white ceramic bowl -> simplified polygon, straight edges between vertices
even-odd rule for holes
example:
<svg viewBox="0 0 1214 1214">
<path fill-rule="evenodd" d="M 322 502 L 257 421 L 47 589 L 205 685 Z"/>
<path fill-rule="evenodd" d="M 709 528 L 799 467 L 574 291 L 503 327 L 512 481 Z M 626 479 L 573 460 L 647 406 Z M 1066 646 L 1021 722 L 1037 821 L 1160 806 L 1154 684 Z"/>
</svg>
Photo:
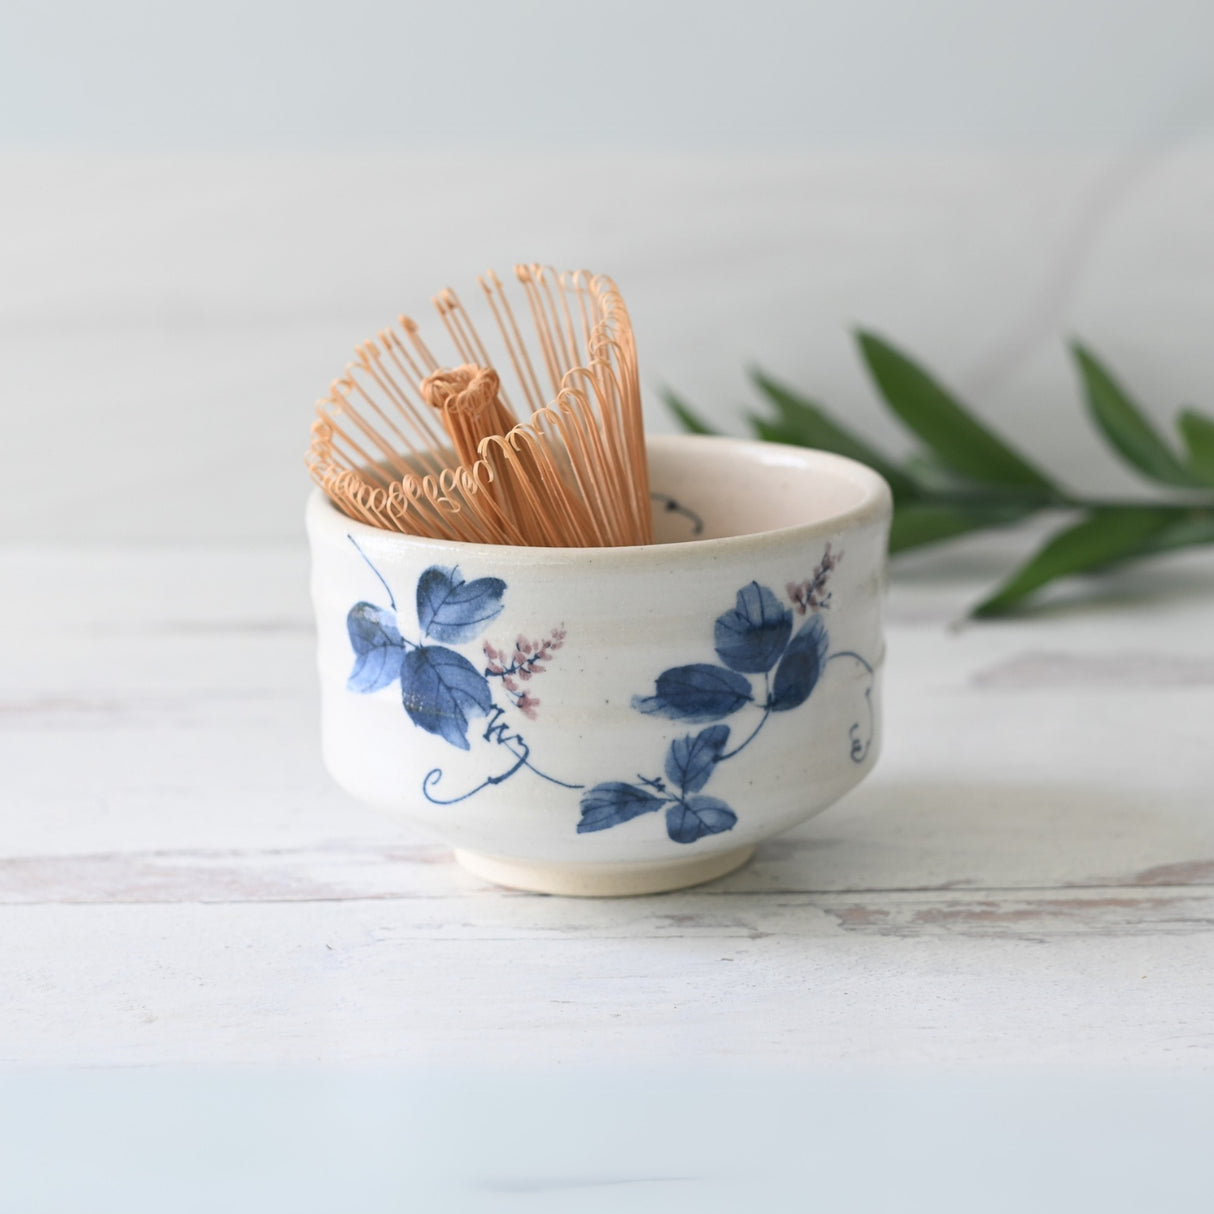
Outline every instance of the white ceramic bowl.
<svg viewBox="0 0 1214 1214">
<path fill-rule="evenodd" d="M 712 879 L 746 862 L 756 843 L 823 811 L 869 772 L 879 748 L 882 595 L 891 500 L 883 479 L 855 461 L 807 449 L 721 438 L 674 436 L 649 440 L 657 543 L 634 548 L 556 549 L 459 544 L 410 537 L 353 522 L 315 490 L 307 510 L 318 633 L 325 763 L 340 785 L 359 799 L 420 821 L 448 842 L 465 868 L 502 885 L 551 893 L 595 895 L 657 892 Z"/>
</svg>

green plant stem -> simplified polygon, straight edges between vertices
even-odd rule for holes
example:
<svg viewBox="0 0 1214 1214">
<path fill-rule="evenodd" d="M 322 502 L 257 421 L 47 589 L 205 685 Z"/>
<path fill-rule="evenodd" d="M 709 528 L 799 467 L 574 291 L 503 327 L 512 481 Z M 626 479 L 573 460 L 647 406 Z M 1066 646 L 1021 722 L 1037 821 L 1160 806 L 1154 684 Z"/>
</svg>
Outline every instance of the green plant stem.
<svg viewBox="0 0 1214 1214">
<path fill-rule="evenodd" d="M 874 332 L 857 333 L 860 354 L 884 403 L 917 440 L 917 449 L 901 464 L 833 418 L 822 405 L 755 369 L 751 376 L 774 414 L 749 416 L 759 438 L 829 451 L 866 464 L 884 476 L 892 491 L 894 508 L 889 546 L 893 555 L 996 528 L 1008 527 L 1044 512 L 1070 514 L 996 591 L 972 610 L 974 615 L 991 616 L 1021 609 L 1025 600 L 1057 580 L 1098 573 L 1131 561 L 1183 549 L 1214 546 L 1214 416 L 1186 407 L 1177 416 L 1175 437 L 1164 433 L 1092 351 L 1076 343 L 1073 351 L 1092 420 L 1111 449 L 1135 472 L 1169 490 L 1166 500 L 1084 497 L 1065 488 L 995 432 L 939 379 Z M 686 429 L 703 433 L 709 427 L 682 402 L 668 393 L 667 403 Z"/>
</svg>

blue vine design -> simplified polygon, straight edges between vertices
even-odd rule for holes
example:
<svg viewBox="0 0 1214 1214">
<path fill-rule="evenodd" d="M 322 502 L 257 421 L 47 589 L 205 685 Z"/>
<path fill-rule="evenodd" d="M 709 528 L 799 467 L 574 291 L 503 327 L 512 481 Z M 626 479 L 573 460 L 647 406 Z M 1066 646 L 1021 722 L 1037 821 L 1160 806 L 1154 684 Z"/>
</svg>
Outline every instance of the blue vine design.
<svg viewBox="0 0 1214 1214">
<path fill-rule="evenodd" d="M 698 537 L 703 533 L 704 525 L 702 517 L 697 513 L 668 495 L 655 492 L 651 492 L 650 496 L 652 501 L 661 503 L 666 513 L 676 513 L 687 518 L 692 525 L 692 537 Z"/>
<path fill-rule="evenodd" d="M 513 759 L 509 766 L 456 796 L 445 797 L 434 794 L 444 777 L 442 768 L 432 768 L 422 780 L 422 793 L 432 804 L 456 804 L 527 769 L 544 780 L 575 791 L 585 786 L 563 782 L 534 766 L 525 737 L 507 721 L 507 709 L 494 701 L 490 678 L 497 678 L 510 706 L 534 720 L 539 702 L 525 686 L 562 645 L 566 633 L 558 627 L 540 642 L 518 637 L 512 656 L 486 642 L 482 646 L 487 665 L 481 669 L 451 646 L 473 640 L 504 610 L 505 581 L 487 576 L 468 582 L 457 567 L 430 566 L 420 575 L 416 590 L 416 608 L 420 639 L 415 641 L 402 635 L 398 605 L 389 584 L 351 535 L 346 536 L 388 594 L 388 609 L 362 600 L 347 613 L 347 631 L 356 660 L 347 681 L 348 690 L 361 694 L 375 693 L 400 680 L 402 705 L 414 725 L 465 751 L 470 750 L 469 731 L 474 718 L 486 718 L 481 740 L 504 749 Z"/>
<path fill-rule="evenodd" d="M 467 581 L 457 567 L 430 566 L 420 575 L 416 589 L 417 641 L 403 635 L 399 608 L 391 587 L 354 538 L 347 537 L 387 594 L 388 608 L 360 600 L 347 613 L 347 628 L 355 659 L 346 687 L 354 693 L 373 694 L 399 682 L 402 706 L 414 725 L 467 752 L 475 719 L 480 739 L 510 756 L 506 766 L 463 791 L 443 796 L 444 769 L 433 767 L 422 780 L 422 793 L 432 804 L 452 806 L 526 771 L 559 787 L 581 792 L 578 834 L 605 830 L 645 814 L 664 810 L 668 836 L 684 845 L 734 828 L 738 815 L 726 802 L 703 792 L 718 764 L 735 759 L 755 740 L 773 714 L 795 710 L 809 698 L 828 663 L 841 659 L 858 663 L 870 678 L 864 693 L 867 718 L 849 727 L 850 757 L 857 764 L 868 758 L 874 733 L 872 664 L 854 650 L 829 653 L 829 636 L 822 615 L 832 604 L 827 581 L 844 554 L 826 550 L 810 578 L 786 585 L 787 607 L 771 589 L 754 581 L 738 590 L 734 607 L 715 619 L 714 646 L 719 663 L 697 663 L 669 668 L 657 677 L 652 695 L 633 697 L 633 707 L 643 714 L 706 726 L 671 741 L 661 775 L 601 783 L 591 788 L 557 779 L 532 763 L 530 746 L 509 715 L 512 710 L 535 720 L 540 702 L 530 689 L 565 641 L 565 630 L 557 627 L 540 640 L 519 636 L 511 649 L 482 641 L 483 667 L 452 647 L 474 641 L 504 610 L 505 581 L 490 576 Z M 741 741 L 730 747 L 731 727 L 724 719 L 751 707 L 759 716 Z M 794 631 L 795 613 L 809 618 Z"/>
<path fill-rule="evenodd" d="M 671 741 L 665 760 L 663 778 L 637 774 L 635 781 L 614 781 L 598 784 L 582 793 L 577 833 L 595 832 L 615 827 L 645 814 L 665 809 L 667 833 L 673 841 L 685 844 L 733 829 L 738 815 L 725 801 L 702 792 L 719 764 L 736 758 L 755 740 L 773 714 L 795 710 L 808 700 L 829 661 L 848 660 L 858 663 L 870 678 L 864 693 L 868 721 L 854 723 L 849 730 L 851 760 L 860 764 L 868 757 L 874 730 L 872 700 L 873 666 L 853 650 L 829 654 L 829 636 L 821 613 L 830 607 L 829 574 L 843 557 L 828 546 L 810 578 L 785 587 L 791 607 L 785 606 L 771 589 L 754 581 L 738 590 L 734 607 L 715 619 L 714 646 L 720 664 L 698 663 L 670 668 L 657 677 L 653 695 L 633 697 L 633 707 L 645 714 L 707 726 Z M 759 719 L 740 743 L 728 749 L 732 728 L 722 720 L 749 707 L 759 710 Z M 794 612 L 809 618 L 794 632 Z M 762 676 L 761 691 L 752 683 L 752 676 Z"/>
</svg>

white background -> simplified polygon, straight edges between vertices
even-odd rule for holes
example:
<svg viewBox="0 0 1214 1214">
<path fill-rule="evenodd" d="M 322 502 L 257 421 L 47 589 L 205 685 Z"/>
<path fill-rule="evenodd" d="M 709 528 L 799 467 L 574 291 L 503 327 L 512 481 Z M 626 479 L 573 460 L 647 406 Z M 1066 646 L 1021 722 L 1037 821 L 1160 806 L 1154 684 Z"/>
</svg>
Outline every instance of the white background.
<svg viewBox="0 0 1214 1214">
<path fill-rule="evenodd" d="M 1057 3 L 641 4 L 7 4 L 0 19 L 0 350 L 6 390 L 7 474 L 0 482 L 0 537 L 19 540 L 285 539 L 299 536 L 310 407 L 359 342 L 402 311 L 421 313 L 441 285 L 470 288 L 477 271 L 531 259 L 611 273 L 634 311 L 652 429 L 671 427 L 653 389 L 672 384 L 724 429 L 743 430 L 742 411 L 756 405 L 744 368 L 757 362 L 895 445 L 904 442 L 883 415 L 856 359 L 849 329 L 872 326 L 923 359 L 1013 438 L 1083 488 L 1139 489 L 1100 448 L 1081 410 L 1063 341 L 1078 334 L 1100 351 L 1163 421 L 1183 402 L 1214 407 L 1214 360 L 1208 349 L 1214 306 L 1214 86 L 1209 83 L 1214 10 L 1201 2 Z"/>
</svg>

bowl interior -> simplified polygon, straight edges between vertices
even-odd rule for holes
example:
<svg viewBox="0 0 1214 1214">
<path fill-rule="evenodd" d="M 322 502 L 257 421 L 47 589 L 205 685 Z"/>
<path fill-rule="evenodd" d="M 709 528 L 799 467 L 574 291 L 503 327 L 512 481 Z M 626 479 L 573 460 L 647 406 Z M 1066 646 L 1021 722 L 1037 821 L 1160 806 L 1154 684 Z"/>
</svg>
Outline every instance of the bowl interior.
<svg viewBox="0 0 1214 1214">
<path fill-rule="evenodd" d="M 651 435 L 647 444 L 655 545 L 604 549 L 516 548 L 493 546 L 493 559 L 500 562 L 504 552 L 527 553 L 530 562 L 568 561 L 570 552 L 610 554 L 617 561 L 653 559 L 654 547 L 673 544 L 698 544 L 805 529 L 820 532 L 870 522 L 890 512 L 890 491 L 881 476 L 862 464 L 819 450 L 717 436 Z M 484 545 L 418 537 L 375 527 L 349 518 L 317 488 L 312 495 L 309 517 L 314 536 L 344 545 L 348 534 L 358 534 L 363 542 L 385 551 L 401 547 L 467 553 Z"/>
<path fill-rule="evenodd" d="M 695 528 L 694 539 L 707 540 L 757 534 L 859 514 L 879 507 L 887 491 L 880 477 L 862 465 L 822 452 L 767 443 L 721 438 L 661 436 L 649 440 L 650 482 L 654 496 L 655 538 L 659 544 L 689 540 L 689 526 Z"/>
</svg>

